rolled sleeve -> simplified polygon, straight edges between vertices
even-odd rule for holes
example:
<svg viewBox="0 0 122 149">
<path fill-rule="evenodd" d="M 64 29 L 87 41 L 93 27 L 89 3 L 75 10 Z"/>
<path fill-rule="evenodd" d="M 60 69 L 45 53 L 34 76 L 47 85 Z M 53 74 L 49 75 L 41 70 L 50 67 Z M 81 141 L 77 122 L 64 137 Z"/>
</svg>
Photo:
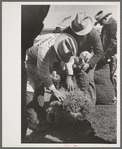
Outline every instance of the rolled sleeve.
<svg viewBox="0 0 122 149">
<path fill-rule="evenodd" d="M 73 67 L 72 67 L 74 63 L 74 57 L 75 56 L 71 57 L 68 63 L 65 63 L 65 71 L 67 75 L 73 75 Z"/>
</svg>

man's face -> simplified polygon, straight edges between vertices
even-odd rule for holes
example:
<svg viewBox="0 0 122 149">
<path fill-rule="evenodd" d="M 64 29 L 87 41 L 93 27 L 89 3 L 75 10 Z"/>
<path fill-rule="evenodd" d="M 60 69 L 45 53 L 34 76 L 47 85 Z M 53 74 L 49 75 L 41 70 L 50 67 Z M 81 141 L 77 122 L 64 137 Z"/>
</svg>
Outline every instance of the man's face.
<svg viewBox="0 0 122 149">
<path fill-rule="evenodd" d="M 98 23 L 102 26 L 104 26 L 106 24 L 107 20 L 108 19 L 104 18 Z"/>
</svg>

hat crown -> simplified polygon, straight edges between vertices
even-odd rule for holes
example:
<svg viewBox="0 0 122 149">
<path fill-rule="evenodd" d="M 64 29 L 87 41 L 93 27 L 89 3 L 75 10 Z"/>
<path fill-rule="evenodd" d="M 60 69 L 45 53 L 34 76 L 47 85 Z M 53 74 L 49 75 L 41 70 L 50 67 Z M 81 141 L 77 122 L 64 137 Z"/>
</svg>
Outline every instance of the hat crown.
<svg viewBox="0 0 122 149">
<path fill-rule="evenodd" d="M 95 18 L 97 21 L 101 20 L 101 17 L 102 19 L 105 15 L 106 14 L 102 11 L 98 12 L 95 16 Z"/>
<path fill-rule="evenodd" d="M 93 27 L 93 23 L 92 19 L 88 16 L 87 17 L 86 12 L 78 12 L 76 15 L 71 17 L 70 26 L 71 28 L 76 34 L 81 35 L 85 35 L 89 33 L 92 29 Z"/>
<path fill-rule="evenodd" d="M 67 63 L 69 60 L 71 56 L 75 56 L 77 53 L 78 49 L 77 44 L 75 40 L 71 35 L 64 33 L 62 33 L 62 34 L 58 36 L 54 44 L 54 49 L 55 47 L 56 53 L 57 53 L 59 57 L 62 61 Z"/>
<path fill-rule="evenodd" d="M 79 12 L 76 16 L 74 20 L 74 23 L 75 27 L 81 30 L 86 28 L 87 26 L 89 17 L 87 15 L 86 17 L 86 12 Z"/>
</svg>

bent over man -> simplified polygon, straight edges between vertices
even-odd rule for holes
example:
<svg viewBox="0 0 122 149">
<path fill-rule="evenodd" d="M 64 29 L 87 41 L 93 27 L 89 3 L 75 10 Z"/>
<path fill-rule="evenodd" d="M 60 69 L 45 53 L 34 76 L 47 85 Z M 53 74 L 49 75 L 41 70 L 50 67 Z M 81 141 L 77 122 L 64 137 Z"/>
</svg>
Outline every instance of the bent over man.
<svg viewBox="0 0 122 149">
<path fill-rule="evenodd" d="M 73 36 L 75 39 L 78 45 L 78 51 L 77 56 L 79 57 L 82 52 L 84 51 L 93 52 L 94 54 L 88 62 L 84 63 L 84 66 L 81 68 L 88 73 L 89 77 L 89 81 L 91 85 L 93 88 L 93 93 L 92 93 L 94 100 L 96 97 L 96 93 L 94 81 L 94 70 L 97 63 L 100 59 L 103 53 L 103 49 L 100 37 L 98 33 L 94 27 L 93 26 L 93 22 L 90 16 L 87 15 L 86 12 L 80 12 L 76 14 L 77 15 L 71 17 L 70 24 L 67 28 L 63 30 L 63 33 L 67 33 Z M 69 86 L 71 86 L 73 85 L 71 77 L 69 77 L 67 83 L 68 81 Z"/>
<path fill-rule="evenodd" d="M 61 100 L 65 99 L 65 95 L 55 88 L 50 75 L 51 74 L 51 70 L 53 70 L 53 66 L 56 61 L 60 66 L 61 61 L 62 62 L 64 63 L 65 71 L 67 75 L 73 75 L 72 66 L 74 62 L 74 58 L 77 53 L 77 44 L 74 38 L 71 36 L 67 34 L 57 34 L 53 33 L 51 34 L 41 35 L 37 36 L 37 37 L 33 46 L 29 49 L 28 50 L 27 69 L 27 86 L 26 97 L 27 107 L 27 111 L 29 122 L 34 129 L 38 130 L 42 129 L 39 126 L 39 121 L 37 113 L 35 110 L 33 98 L 36 86 L 42 81 L 45 87 L 51 91 L 59 100 Z M 41 106 L 43 106 L 44 101 L 44 97 L 42 96 L 40 96 Z"/>
</svg>

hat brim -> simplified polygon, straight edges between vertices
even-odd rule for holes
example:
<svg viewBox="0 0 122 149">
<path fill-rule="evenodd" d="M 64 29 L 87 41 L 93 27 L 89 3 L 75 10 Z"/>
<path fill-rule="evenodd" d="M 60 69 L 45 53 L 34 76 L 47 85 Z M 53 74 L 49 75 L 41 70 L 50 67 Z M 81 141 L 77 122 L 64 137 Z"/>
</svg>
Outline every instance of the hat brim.
<svg viewBox="0 0 122 149">
<path fill-rule="evenodd" d="M 100 20 L 94 23 L 94 27 L 95 26 L 103 19 L 108 16 L 112 14 L 113 13 L 107 13 L 107 14 L 103 16 Z"/>
<path fill-rule="evenodd" d="M 88 22 L 89 20 L 87 27 L 84 29 L 79 31 L 75 31 L 77 30 L 73 27 L 72 23 L 74 20 L 76 16 L 77 15 L 75 15 L 71 17 L 70 22 L 70 28 L 78 35 L 86 35 L 87 34 L 92 30 L 93 26 L 93 22 L 91 18 L 89 16 Z"/>
</svg>

